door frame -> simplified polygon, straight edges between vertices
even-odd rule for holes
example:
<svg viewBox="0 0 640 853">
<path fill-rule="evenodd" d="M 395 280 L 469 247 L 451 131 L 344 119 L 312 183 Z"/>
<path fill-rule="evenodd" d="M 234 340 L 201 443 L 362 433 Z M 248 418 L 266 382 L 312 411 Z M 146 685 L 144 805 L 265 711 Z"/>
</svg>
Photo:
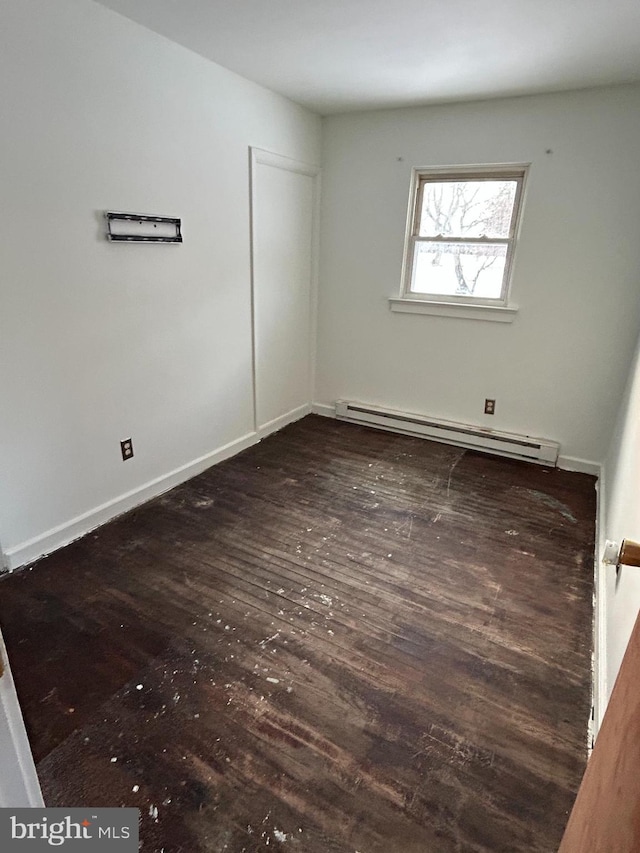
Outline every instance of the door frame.
<svg viewBox="0 0 640 853">
<path fill-rule="evenodd" d="M 0 807 L 18 808 L 22 807 L 41 808 L 45 806 L 42 794 L 11 671 L 4 642 L 0 632 L 0 762 L 2 769 L 0 776 Z"/>
</svg>

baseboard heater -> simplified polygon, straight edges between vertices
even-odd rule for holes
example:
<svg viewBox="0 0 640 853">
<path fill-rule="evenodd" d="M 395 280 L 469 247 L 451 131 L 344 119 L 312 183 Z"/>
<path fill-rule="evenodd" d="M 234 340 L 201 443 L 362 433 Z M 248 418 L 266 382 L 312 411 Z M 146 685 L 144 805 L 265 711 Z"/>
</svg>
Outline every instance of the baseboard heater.
<svg viewBox="0 0 640 853">
<path fill-rule="evenodd" d="M 550 440 L 523 435 L 501 432 L 479 426 L 438 419 L 416 414 L 401 412 L 363 403 L 341 400 L 336 401 L 336 415 L 337 419 L 442 442 L 494 454 L 555 466 L 557 462 L 559 451 L 559 443 Z"/>
</svg>

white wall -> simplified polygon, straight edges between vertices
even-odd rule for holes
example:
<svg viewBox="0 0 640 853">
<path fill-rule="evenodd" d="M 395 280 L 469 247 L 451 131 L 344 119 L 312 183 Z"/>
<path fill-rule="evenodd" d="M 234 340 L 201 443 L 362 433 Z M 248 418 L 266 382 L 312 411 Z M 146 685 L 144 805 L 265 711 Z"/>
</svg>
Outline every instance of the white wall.
<svg viewBox="0 0 640 853">
<path fill-rule="evenodd" d="M 621 542 L 625 537 L 640 542 L 640 341 L 629 374 L 628 381 L 609 451 L 605 460 L 600 498 L 602 504 L 599 552 L 600 557 L 605 539 Z M 601 577 L 597 594 L 600 607 L 598 616 L 601 621 L 598 652 L 599 690 L 604 699 L 601 703 L 601 715 L 612 689 L 634 624 L 640 608 L 640 569 L 622 566 L 617 574 L 614 567 L 599 565 Z"/>
<path fill-rule="evenodd" d="M 248 146 L 253 145 L 310 163 L 319 161 L 320 121 L 316 116 L 87 0 L 0 0 L 0 124 L 2 211 L 0 234 L 0 539 L 11 564 L 23 562 L 171 482 L 154 482 L 202 457 L 201 468 L 216 457 L 210 454 L 253 433 L 251 350 Z M 182 216 L 185 242 L 183 246 L 111 245 L 104 241 L 101 214 L 106 209 Z M 132 435 L 136 456 L 128 463 L 120 461 L 119 440 Z"/>
<path fill-rule="evenodd" d="M 469 104 L 383 111 L 329 117 L 324 120 L 323 189 L 318 369 L 315 399 L 320 404 L 332 404 L 341 397 L 560 440 L 563 455 L 598 463 L 604 456 L 638 330 L 640 315 L 639 267 L 640 171 L 637 165 L 640 130 L 640 87 L 617 88 Z M 520 310 L 513 324 L 391 313 L 386 299 L 399 291 L 411 167 L 506 162 L 531 162 L 511 297 Z M 498 400 L 495 417 L 482 415 L 485 396 Z"/>
</svg>

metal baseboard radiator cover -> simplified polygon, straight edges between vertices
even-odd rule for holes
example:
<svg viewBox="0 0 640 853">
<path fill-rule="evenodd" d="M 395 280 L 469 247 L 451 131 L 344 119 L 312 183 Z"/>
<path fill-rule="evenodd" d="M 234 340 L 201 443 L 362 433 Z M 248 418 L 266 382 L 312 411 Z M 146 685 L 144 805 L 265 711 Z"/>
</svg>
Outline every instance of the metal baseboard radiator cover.
<svg viewBox="0 0 640 853">
<path fill-rule="evenodd" d="M 502 432 L 470 424 L 459 423 L 352 401 L 338 400 L 336 404 L 336 418 L 342 420 L 409 435 L 422 437 L 467 448 L 553 466 L 557 464 L 560 447 L 557 442 L 541 438 Z"/>
</svg>

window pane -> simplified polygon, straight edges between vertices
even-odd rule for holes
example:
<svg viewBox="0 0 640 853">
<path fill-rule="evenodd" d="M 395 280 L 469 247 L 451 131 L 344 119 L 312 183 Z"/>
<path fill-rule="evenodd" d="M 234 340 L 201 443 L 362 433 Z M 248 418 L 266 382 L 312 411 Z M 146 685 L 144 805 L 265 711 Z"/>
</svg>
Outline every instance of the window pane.
<svg viewBox="0 0 640 853">
<path fill-rule="evenodd" d="M 508 237 L 517 187 L 516 180 L 487 180 L 483 181 L 460 181 L 424 182 L 419 231 L 419 236 L 492 237 Z"/>
<path fill-rule="evenodd" d="M 416 243 L 411 288 L 411 292 L 444 296 L 470 296 L 487 299 L 499 299 L 501 295 L 506 259 L 507 246 L 494 244 L 432 243 Z"/>
</svg>

